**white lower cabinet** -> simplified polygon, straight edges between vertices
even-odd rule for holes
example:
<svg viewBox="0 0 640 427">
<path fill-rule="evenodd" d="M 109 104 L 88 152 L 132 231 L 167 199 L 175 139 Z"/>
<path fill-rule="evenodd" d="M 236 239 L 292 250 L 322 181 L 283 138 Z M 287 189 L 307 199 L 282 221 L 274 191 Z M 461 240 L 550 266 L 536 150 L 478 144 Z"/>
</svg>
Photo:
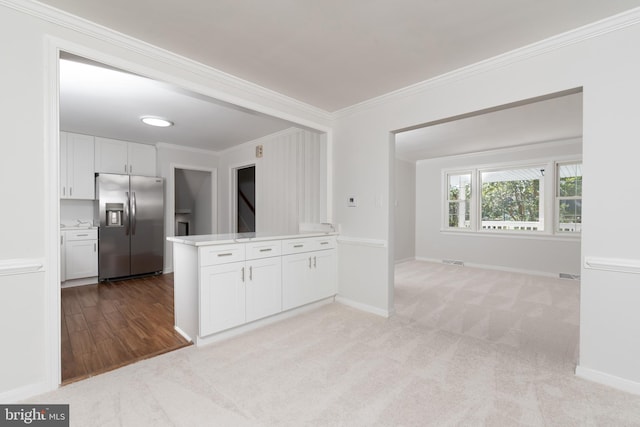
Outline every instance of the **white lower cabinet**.
<svg viewBox="0 0 640 427">
<path fill-rule="evenodd" d="M 64 280 L 70 280 L 98 276 L 97 230 L 91 229 L 92 230 L 72 231 L 64 231 L 64 271 L 63 276 Z"/>
<path fill-rule="evenodd" d="M 200 287 L 200 335 L 207 335 L 237 326 L 245 322 L 245 297 L 244 272 L 245 262 L 236 262 L 205 267 L 201 268 Z"/>
<path fill-rule="evenodd" d="M 323 250 L 282 256 L 282 279 L 283 311 L 315 301 L 332 296 L 336 294 L 337 271 L 335 249 Z"/>
<path fill-rule="evenodd" d="M 247 261 L 245 269 L 246 303 L 246 322 L 257 320 L 278 313 L 282 311 L 282 293 L 281 278 L 282 274 L 281 261 L 280 257 L 274 257 Z"/>
<path fill-rule="evenodd" d="M 281 240 L 199 246 L 196 251 L 189 251 L 185 245 L 173 253 L 185 263 L 198 266 L 197 295 L 190 293 L 188 285 L 191 275 L 181 270 L 182 266 L 176 264 L 175 288 L 176 311 L 176 326 L 189 337 L 197 327 L 196 335 L 201 338 L 224 331 L 335 295 L 337 291 L 335 237 L 331 236 L 327 246 L 318 239 L 300 239 L 293 243 Z M 198 298 L 198 313 L 197 320 L 190 317 L 189 301 L 193 301 Z"/>
</svg>

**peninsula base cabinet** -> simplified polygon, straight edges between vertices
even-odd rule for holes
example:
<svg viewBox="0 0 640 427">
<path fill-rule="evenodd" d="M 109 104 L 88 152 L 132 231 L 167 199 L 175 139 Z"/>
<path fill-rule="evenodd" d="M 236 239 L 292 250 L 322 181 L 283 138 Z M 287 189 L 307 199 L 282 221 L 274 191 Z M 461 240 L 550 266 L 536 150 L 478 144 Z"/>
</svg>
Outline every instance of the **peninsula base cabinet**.
<svg viewBox="0 0 640 427">
<path fill-rule="evenodd" d="M 174 242 L 174 284 L 176 329 L 198 344 L 203 338 L 301 306 L 334 296 L 337 292 L 337 265 L 335 237 L 322 238 L 325 243 L 321 245 L 317 237 L 304 239 L 304 245 L 298 249 L 305 252 L 284 255 L 285 240 L 267 240 L 228 244 L 192 245 L 178 242 L 188 237 L 169 238 Z"/>
</svg>

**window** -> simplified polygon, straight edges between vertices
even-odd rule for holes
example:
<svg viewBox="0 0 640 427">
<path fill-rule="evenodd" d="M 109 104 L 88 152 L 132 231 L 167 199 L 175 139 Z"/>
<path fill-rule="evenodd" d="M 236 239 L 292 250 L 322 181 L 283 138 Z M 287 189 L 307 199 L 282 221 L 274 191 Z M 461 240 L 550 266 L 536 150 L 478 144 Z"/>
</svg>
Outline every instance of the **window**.
<svg viewBox="0 0 640 427">
<path fill-rule="evenodd" d="M 546 159 L 532 164 L 499 164 L 473 168 L 466 170 L 444 170 L 442 176 L 444 193 L 442 211 L 442 222 L 443 230 L 491 234 L 524 234 L 540 236 L 560 235 L 566 237 L 571 235 L 578 236 L 581 231 L 582 215 L 582 160 L 570 159 L 559 162 L 552 159 Z"/>
<path fill-rule="evenodd" d="M 447 200 L 448 228 L 468 229 L 471 225 L 470 219 L 471 187 L 471 173 L 464 173 L 460 174 L 447 174 Z"/>
<path fill-rule="evenodd" d="M 481 186 L 481 227 L 485 230 L 505 230 L 538 231 L 544 230 L 544 198 L 540 196 L 544 188 L 544 165 L 519 169 L 505 169 L 480 172 Z"/>
<path fill-rule="evenodd" d="M 581 232 L 582 202 L 582 163 L 569 163 L 567 164 L 557 164 L 557 171 L 556 205 L 557 217 L 557 225 L 556 230 L 560 232 Z"/>
</svg>

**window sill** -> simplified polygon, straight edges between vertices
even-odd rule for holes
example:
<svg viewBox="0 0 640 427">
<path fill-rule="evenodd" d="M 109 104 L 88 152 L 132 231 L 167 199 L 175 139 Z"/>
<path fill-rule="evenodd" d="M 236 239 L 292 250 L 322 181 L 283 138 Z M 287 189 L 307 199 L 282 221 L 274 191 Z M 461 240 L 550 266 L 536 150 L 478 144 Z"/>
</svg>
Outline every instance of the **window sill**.
<svg viewBox="0 0 640 427">
<path fill-rule="evenodd" d="M 441 229 L 440 233 L 444 235 L 458 236 L 479 237 L 501 238 L 514 239 L 538 240 L 561 241 L 581 241 L 581 236 L 579 232 L 574 235 L 562 234 L 553 234 L 541 232 L 524 232 L 514 231 L 510 232 L 502 231 L 484 231 L 462 230 Z"/>
</svg>

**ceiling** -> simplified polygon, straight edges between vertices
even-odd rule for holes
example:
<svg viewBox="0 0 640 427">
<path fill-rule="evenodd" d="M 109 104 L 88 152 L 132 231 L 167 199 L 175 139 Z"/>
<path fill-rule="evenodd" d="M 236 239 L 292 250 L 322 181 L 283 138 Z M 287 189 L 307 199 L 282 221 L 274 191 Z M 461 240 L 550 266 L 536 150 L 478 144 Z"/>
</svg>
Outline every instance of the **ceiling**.
<svg viewBox="0 0 640 427">
<path fill-rule="evenodd" d="M 469 0 L 319 0 L 181 0 L 132 1 L 128 0 L 42 0 L 42 2 L 226 72 L 331 112 L 604 18 L 640 5 L 640 0 L 489 0 L 485 1 Z"/>
<path fill-rule="evenodd" d="M 60 63 L 60 130 L 111 138 L 153 144 L 160 142 L 215 151 L 221 151 L 241 143 L 249 141 L 292 127 L 292 123 L 267 116 L 185 91 L 164 83 L 108 67 L 63 53 Z M 143 124 L 139 119 L 144 116 L 162 117 L 174 122 L 174 127 L 158 128 Z"/>
<path fill-rule="evenodd" d="M 411 161 L 454 155 L 479 152 L 536 143 L 574 138 L 580 138 L 582 134 L 582 92 L 571 94 L 524 104 L 420 128 L 396 134 L 396 156 L 401 159 Z"/>
</svg>

